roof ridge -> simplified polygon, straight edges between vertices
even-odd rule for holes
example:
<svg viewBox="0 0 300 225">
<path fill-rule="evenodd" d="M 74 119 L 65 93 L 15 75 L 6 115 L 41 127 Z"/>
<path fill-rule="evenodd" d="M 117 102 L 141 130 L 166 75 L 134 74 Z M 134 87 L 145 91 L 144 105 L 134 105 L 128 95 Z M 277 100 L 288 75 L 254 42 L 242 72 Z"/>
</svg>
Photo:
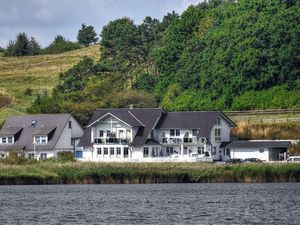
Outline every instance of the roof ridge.
<svg viewBox="0 0 300 225">
<path fill-rule="evenodd" d="M 134 118 L 135 119 L 141 124 L 145 127 L 145 125 L 132 113 L 128 110 L 129 114 L 133 116 Z"/>
</svg>

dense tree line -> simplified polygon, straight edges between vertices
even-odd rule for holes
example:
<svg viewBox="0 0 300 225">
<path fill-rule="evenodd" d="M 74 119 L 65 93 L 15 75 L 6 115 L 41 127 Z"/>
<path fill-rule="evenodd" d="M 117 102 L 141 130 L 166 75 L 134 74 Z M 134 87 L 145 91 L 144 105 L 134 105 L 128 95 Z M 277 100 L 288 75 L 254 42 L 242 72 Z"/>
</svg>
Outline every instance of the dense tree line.
<svg viewBox="0 0 300 225">
<path fill-rule="evenodd" d="M 45 109 L 42 99 L 59 98 L 55 103 L 60 111 L 71 111 L 79 114 L 85 109 L 89 110 L 99 107 L 126 107 L 130 103 L 134 103 L 140 106 L 148 106 L 159 105 L 170 110 L 190 110 L 280 108 L 300 107 L 300 62 L 300 2 L 295 0 L 275 0 L 271 1 L 257 0 L 248 1 L 244 0 L 213 0 L 190 7 L 180 15 L 173 12 L 168 14 L 160 21 L 154 18 L 146 17 L 141 25 L 137 25 L 129 18 L 117 19 L 108 23 L 103 29 L 100 35 L 101 58 L 99 62 L 93 62 L 89 59 L 85 59 L 72 69 L 60 75 L 60 83 L 55 89 L 51 96 L 40 96 L 32 106 L 33 111 L 40 111 Z M 56 108 L 49 106 L 49 111 Z M 86 122 L 85 117 L 80 120 Z M 84 69 L 86 65 L 88 70 Z"/>
<path fill-rule="evenodd" d="M 41 47 L 38 41 L 34 37 L 30 37 L 25 33 L 19 33 L 17 36 L 15 41 L 10 40 L 8 46 L 4 49 L 0 48 L 0 52 L 4 52 L 3 56 L 25 56 L 29 55 L 50 54 L 56 54 L 70 51 L 75 50 L 81 48 L 81 44 L 86 47 L 93 43 L 95 44 L 98 40 L 97 35 L 93 26 L 87 26 L 83 23 L 81 28 L 78 32 L 77 38 L 78 42 L 73 42 L 68 40 L 61 35 L 57 35 L 54 39 L 50 45 L 43 49 Z"/>
</svg>

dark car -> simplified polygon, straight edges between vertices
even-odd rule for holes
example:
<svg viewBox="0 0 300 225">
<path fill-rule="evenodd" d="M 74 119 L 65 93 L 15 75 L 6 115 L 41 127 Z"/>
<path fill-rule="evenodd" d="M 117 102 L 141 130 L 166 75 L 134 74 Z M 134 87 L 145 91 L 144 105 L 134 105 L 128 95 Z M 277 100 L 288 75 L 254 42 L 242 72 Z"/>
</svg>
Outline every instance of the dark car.
<svg viewBox="0 0 300 225">
<path fill-rule="evenodd" d="M 236 158 L 230 158 L 232 159 L 228 159 L 226 162 L 226 163 L 231 164 L 242 163 L 242 159 Z"/>
<path fill-rule="evenodd" d="M 262 163 L 262 160 L 261 160 L 257 158 L 246 158 L 246 160 L 245 158 L 243 162 L 246 163 Z"/>
</svg>

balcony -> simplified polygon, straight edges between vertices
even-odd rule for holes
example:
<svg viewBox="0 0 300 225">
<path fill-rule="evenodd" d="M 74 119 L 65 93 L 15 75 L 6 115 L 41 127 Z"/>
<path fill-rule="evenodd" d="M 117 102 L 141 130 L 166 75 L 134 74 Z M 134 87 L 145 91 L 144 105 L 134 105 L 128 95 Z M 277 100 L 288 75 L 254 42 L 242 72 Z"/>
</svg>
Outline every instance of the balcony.
<svg viewBox="0 0 300 225">
<path fill-rule="evenodd" d="M 98 137 L 94 139 L 94 143 L 97 144 L 110 144 L 110 145 L 112 144 L 127 145 L 131 142 L 130 141 L 129 139 L 119 138 L 114 137 L 104 138 L 98 138 Z"/>
<path fill-rule="evenodd" d="M 206 143 L 206 139 L 204 138 L 191 137 L 187 137 L 183 138 L 160 138 L 160 144 L 167 145 L 174 145 L 184 144 L 193 145 L 204 144 Z"/>
</svg>

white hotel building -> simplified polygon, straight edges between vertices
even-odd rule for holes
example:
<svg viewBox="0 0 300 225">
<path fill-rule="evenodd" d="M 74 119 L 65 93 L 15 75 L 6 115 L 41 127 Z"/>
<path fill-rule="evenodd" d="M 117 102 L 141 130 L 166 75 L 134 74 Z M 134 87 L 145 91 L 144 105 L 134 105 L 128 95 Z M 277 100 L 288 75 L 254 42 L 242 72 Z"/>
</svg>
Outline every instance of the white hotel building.
<svg viewBox="0 0 300 225">
<path fill-rule="evenodd" d="M 143 162 L 176 161 L 180 162 L 199 161 L 226 160 L 229 156 L 229 151 L 221 146 L 225 146 L 230 140 L 230 129 L 236 125 L 232 121 L 221 112 L 213 111 L 173 112 L 168 112 L 162 109 L 137 109 L 100 109 L 95 111 L 79 143 L 75 154 L 77 159 L 83 161 L 112 161 L 119 162 L 126 161 Z"/>
</svg>

